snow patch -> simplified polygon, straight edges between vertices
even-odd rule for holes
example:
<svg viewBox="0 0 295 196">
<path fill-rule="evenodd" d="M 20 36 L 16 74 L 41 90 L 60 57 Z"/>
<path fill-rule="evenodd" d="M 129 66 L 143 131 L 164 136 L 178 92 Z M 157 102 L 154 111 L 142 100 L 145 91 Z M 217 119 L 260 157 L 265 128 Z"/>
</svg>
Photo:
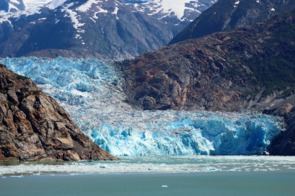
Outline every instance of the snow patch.
<svg viewBox="0 0 295 196">
<path fill-rule="evenodd" d="M 238 7 L 239 3 L 240 5 L 240 1 L 238 0 L 239 1 L 235 1 L 234 6 L 235 8 Z"/>
<path fill-rule="evenodd" d="M 174 13 L 180 20 L 183 17 L 184 13 L 184 12 L 186 8 L 185 4 L 190 2 L 192 0 L 176 0 L 178 1 L 172 0 L 153 0 L 154 3 L 161 5 L 161 9 L 166 13 Z"/>
<path fill-rule="evenodd" d="M 10 2 L 18 5 L 21 3 L 17 0 L 10 0 Z"/>
<path fill-rule="evenodd" d="M 80 27 L 82 27 L 86 24 L 84 23 L 80 23 L 79 18 L 78 20 L 79 15 L 73 10 L 69 8 L 75 4 L 71 3 L 69 4 L 67 4 L 62 10 L 64 13 L 65 11 L 65 16 L 70 18 L 73 24 L 73 28 L 76 29 L 77 34 L 75 36 L 76 39 L 82 39 L 82 38 L 81 34 L 86 32 L 85 31 L 85 30 Z M 85 44 L 83 40 L 81 42 Z"/>
<path fill-rule="evenodd" d="M 204 5 L 203 2 L 205 1 L 197 0 L 176 0 L 178 1 L 172 0 L 150 0 L 148 1 L 143 3 L 133 4 L 134 8 L 138 11 L 147 13 L 149 15 L 154 15 L 159 14 L 161 15 L 159 19 L 172 15 L 176 16 L 179 20 L 186 20 L 185 15 L 186 12 L 190 13 L 194 13 L 195 12 L 200 13 L 200 10 L 204 9 Z M 216 2 L 216 0 L 212 0 L 211 2 L 210 0 L 210 5 Z M 206 2 L 207 5 L 209 2 L 207 1 Z"/>
<path fill-rule="evenodd" d="M 117 5 L 112 13 L 114 15 L 115 15 L 117 20 L 119 20 L 118 15 L 119 7 L 118 9 Z"/>
<path fill-rule="evenodd" d="M 96 0 L 88 0 L 87 2 L 77 8 L 76 10 L 82 12 L 86 12 L 90 9 L 92 5 L 102 1 L 98 0 L 100 1 Z"/>
<path fill-rule="evenodd" d="M 48 8 L 53 10 L 65 3 L 67 0 L 52 0 L 49 4 L 48 3 L 46 7 L 48 7 Z"/>
</svg>

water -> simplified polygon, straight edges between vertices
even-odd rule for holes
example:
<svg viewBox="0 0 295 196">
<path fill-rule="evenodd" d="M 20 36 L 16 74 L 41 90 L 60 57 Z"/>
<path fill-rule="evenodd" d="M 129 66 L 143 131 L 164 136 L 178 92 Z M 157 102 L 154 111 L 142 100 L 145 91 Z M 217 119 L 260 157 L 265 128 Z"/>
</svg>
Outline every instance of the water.
<svg viewBox="0 0 295 196">
<path fill-rule="evenodd" d="M 34 176 L 27 176 L 20 178 L 10 177 L 0 178 L 0 195 L 7 196 L 21 195 L 26 196 L 52 195 L 65 196 L 81 195 L 86 196 L 90 195 L 113 196 L 159 196 L 163 196 L 167 195 L 171 196 L 188 195 L 258 195 L 262 196 L 279 195 L 295 195 L 295 190 L 294 186 L 295 172 L 284 172 L 280 171 L 278 172 L 229 172 L 207 173 L 183 174 L 132 174 L 88 175 L 77 175 L 73 176 L 67 175 L 58 175 L 52 176 L 48 175 Z"/>
<path fill-rule="evenodd" d="M 194 173 L 201 173 L 208 172 L 206 173 L 225 172 L 288 172 L 295 173 L 295 157 L 283 157 L 261 156 L 150 156 L 148 157 L 121 157 L 120 161 L 91 162 L 87 161 L 73 162 L 65 162 L 57 163 L 59 162 L 45 163 L 27 162 L 16 165 L 3 164 L 0 167 L 0 176 L 7 176 L 35 175 L 39 175 L 51 173 L 76 175 L 83 174 L 99 174 L 103 175 L 116 174 L 176 174 L 185 173 L 189 174 Z"/>
<path fill-rule="evenodd" d="M 94 162 L 50 163 L 32 163 L 28 162 L 17 165 L 10 165 L 7 163 L 0 165 L 0 195 L 6 196 L 23 195 L 21 196 L 57 195 L 61 196 L 68 195 L 81 195 L 85 196 L 90 195 L 115 196 L 143 196 L 148 195 L 158 196 L 201 195 L 295 195 L 294 181 L 295 177 L 295 157 L 248 156 L 183 156 L 179 157 L 171 156 L 152 156 L 150 157 L 121 157 L 121 161 L 107 162 Z"/>
</svg>

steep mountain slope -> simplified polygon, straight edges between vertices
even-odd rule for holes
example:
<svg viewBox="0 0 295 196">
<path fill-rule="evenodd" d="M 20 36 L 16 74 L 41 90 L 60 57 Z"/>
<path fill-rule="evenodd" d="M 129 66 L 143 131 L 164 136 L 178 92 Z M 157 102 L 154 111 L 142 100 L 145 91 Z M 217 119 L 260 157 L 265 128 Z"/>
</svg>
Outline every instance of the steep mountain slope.
<svg viewBox="0 0 295 196">
<path fill-rule="evenodd" d="M 194 38 L 198 38 L 215 32 L 226 31 L 236 28 L 242 27 L 246 25 L 252 24 L 256 22 L 262 22 L 267 20 L 276 15 L 288 12 L 295 8 L 295 1 L 291 0 L 220 0 L 194 20 L 194 21 L 175 37 L 170 43 L 171 44 L 179 42 L 185 40 Z"/>
<path fill-rule="evenodd" d="M 115 159 L 95 144 L 85 135 L 78 128 L 64 109 L 59 106 L 56 101 L 44 93 L 29 79 L 19 75 L 14 74 L 1 64 L 0 66 L 0 160 L 75 160 L 92 159 L 96 160 L 105 159 Z"/>
<path fill-rule="evenodd" d="M 40 1 L 23 1 L 27 7 L 23 11 L 4 13 L 1 12 L 0 23 L 0 57 L 32 55 L 53 57 L 58 56 L 92 57 L 121 59 L 129 58 L 150 50 L 156 49 L 166 44 L 182 29 L 194 18 L 202 11 L 216 1 L 214 0 L 190 1 L 184 0 L 178 1 L 177 7 L 171 7 L 168 0 L 152 0 L 145 3 L 132 2 L 109 0 L 68 0 Z"/>
<path fill-rule="evenodd" d="M 282 136 L 291 140 L 285 149 L 282 145 L 272 144 L 279 149 L 270 151 L 274 154 L 278 153 L 295 154 L 294 147 L 294 123 L 294 118 L 295 94 L 294 96 L 295 82 L 294 78 L 295 72 L 294 62 L 295 46 L 295 10 L 290 14 L 275 18 L 265 23 L 228 32 L 214 34 L 200 38 L 186 41 L 166 47 L 154 52 L 144 54 L 131 61 L 125 61 L 120 65 L 125 73 L 126 81 L 125 90 L 131 104 L 144 109 L 183 109 L 190 110 L 195 109 L 220 111 L 240 111 L 245 110 L 260 111 L 285 117 L 288 127 L 287 132 L 289 136 Z M 277 140 L 281 142 L 286 143 L 286 140 Z"/>
<path fill-rule="evenodd" d="M 23 0 L 2 0 L 0 3 L 0 11 L 10 12 L 14 12 L 24 10 L 25 8 L 25 4 L 24 6 Z"/>
</svg>

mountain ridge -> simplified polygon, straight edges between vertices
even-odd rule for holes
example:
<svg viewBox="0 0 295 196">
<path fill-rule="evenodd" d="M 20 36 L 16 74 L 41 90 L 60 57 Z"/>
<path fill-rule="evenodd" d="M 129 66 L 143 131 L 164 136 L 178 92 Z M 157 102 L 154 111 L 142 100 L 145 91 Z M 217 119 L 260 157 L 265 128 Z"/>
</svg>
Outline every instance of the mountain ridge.
<svg viewBox="0 0 295 196">
<path fill-rule="evenodd" d="M 271 154 L 295 154 L 294 125 L 295 97 L 294 92 L 295 82 L 293 78 L 295 71 L 294 65 L 295 43 L 295 9 L 290 13 L 275 17 L 264 23 L 260 23 L 227 32 L 219 32 L 196 39 L 191 39 L 168 46 L 153 52 L 146 53 L 132 60 L 127 60 L 117 64 L 125 74 L 125 91 L 128 96 L 128 102 L 135 107 L 147 110 L 153 110 L 157 109 L 164 110 L 170 109 L 183 110 L 235 111 L 245 111 L 261 112 L 284 117 L 287 124 L 287 131 L 280 136 L 283 140 L 277 139 L 270 148 Z"/>
<path fill-rule="evenodd" d="M 109 0 L 111 1 L 101 0 L 69 0 L 65 1 L 61 1 L 56 4 L 46 4 L 42 7 L 35 5 L 30 8 L 18 12 L 2 13 L 0 19 L 0 57 L 36 56 L 51 57 L 59 56 L 78 57 L 93 57 L 103 59 L 120 59 L 131 58 L 147 51 L 156 49 L 166 44 L 183 28 L 202 11 L 215 2 L 211 0 L 193 1 L 182 0 L 179 4 L 184 16 L 176 16 L 175 12 L 179 13 L 179 8 L 170 9 L 164 4 L 167 0 L 153 0 L 146 3 L 125 3 L 121 1 Z"/>
<path fill-rule="evenodd" d="M 295 8 L 295 2 L 291 0 L 262 0 L 264 1 L 256 0 L 220 0 L 215 4 L 211 7 L 205 11 L 199 16 L 182 31 L 171 40 L 169 44 L 172 44 L 189 39 L 198 38 L 215 32 L 228 31 L 237 28 L 242 27 L 260 22 L 264 22 L 269 19 L 276 15 L 280 15 L 284 13 L 289 12 Z"/>
</svg>

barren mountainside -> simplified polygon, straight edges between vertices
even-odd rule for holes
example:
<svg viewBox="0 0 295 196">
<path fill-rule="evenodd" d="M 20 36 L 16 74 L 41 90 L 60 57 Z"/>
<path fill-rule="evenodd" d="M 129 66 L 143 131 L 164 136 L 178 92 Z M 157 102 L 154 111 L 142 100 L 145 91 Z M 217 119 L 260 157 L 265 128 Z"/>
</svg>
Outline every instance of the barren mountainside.
<svg viewBox="0 0 295 196">
<path fill-rule="evenodd" d="M 199 16 L 182 31 L 172 39 L 171 44 L 175 43 L 189 39 L 198 38 L 215 32 L 228 31 L 233 29 L 242 27 L 253 24 L 259 22 L 264 22 L 269 19 L 273 17 L 290 11 L 295 8 L 295 0 L 220 0 L 211 7 L 205 11 Z"/>
<path fill-rule="evenodd" d="M 295 49 L 295 11 L 289 14 L 274 18 L 266 22 L 228 32 L 212 34 L 198 39 L 193 39 L 169 46 L 156 51 L 144 54 L 131 61 L 125 61 L 119 65 L 125 73 L 126 83 L 125 90 L 131 104 L 142 109 L 180 109 L 191 110 L 196 109 L 216 111 L 241 111 L 245 110 L 258 111 L 285 117 L 289 127 L 287 132 L 294 136 L 293 116 L 295 101 L 294 91 L 295 87 L 295 63 L 294 59 Z M 289 154 L 295 153 L 294 148 L 270 150 L 274 154 L 279 151 Z M 294 140 L 288 143 L 294 147 Z M 283 145 L 276 146 L 281 149 Z M 287 138 L 291 139 L 290 134 Z"/>
</svg>

